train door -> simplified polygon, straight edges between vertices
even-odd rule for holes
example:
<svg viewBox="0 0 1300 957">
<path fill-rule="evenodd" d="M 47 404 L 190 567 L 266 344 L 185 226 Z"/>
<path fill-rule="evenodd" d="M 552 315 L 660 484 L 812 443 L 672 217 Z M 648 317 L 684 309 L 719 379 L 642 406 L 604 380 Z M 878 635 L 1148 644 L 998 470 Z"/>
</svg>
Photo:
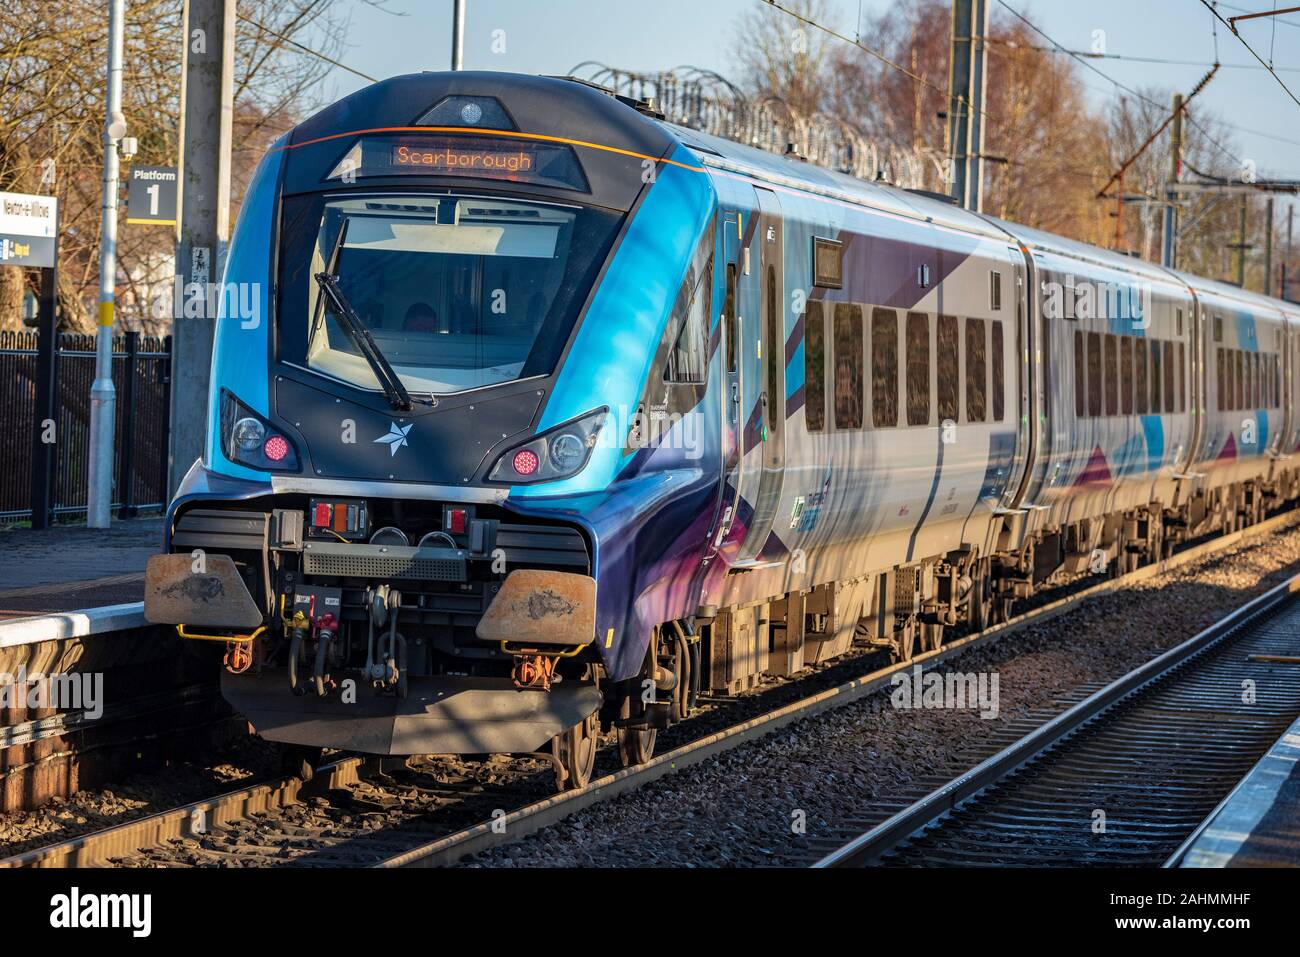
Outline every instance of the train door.
<svg viewBox="0 0 1300 957">
<path fill-rule="evenodd" d="M 759 218 L 756 234 L 759 299 L 758 322 L 745 327 L 744 342 L 754 361 L 751 366 L 756 372 L 751 391 L 757 398 L 753 428 L 745 427 L 745 453 L 755 445 L 761 447 L 758 487 L 752 499 L 753 510 L 738 558 L 738 563 L 754 562 L 767 540 L 781 495 L 784 460 L 785 414 L 785 301 L 783 285 L 783 230 L 779 204 L 775 193 L 767 188 L 755 187 L 758 200 Z M 754 480 L 748 475 L 741 477 L 745 488 L 752 489 Z"/>
<path fill-rule="evenodd" d="M 1026 292 L 1030 287 L 1031 266 L 1016 247 L 1008 247 L 1015 303 L 1015 325 L 1012 334 L 1014 364 L 1017 376 L 1012 381 L 1016 384 L 1015 402 L 1017 427 L 1013 465 L 1004 489 L 1000 507 L 1007 510 L 1018 508 L 1022 499 L 1035 455 L 1037 434 L 1034 425 L 1034 405 L 1032 398 L 1037 379 L 1032 363 L 1025 361 L 1031 354 L 1033 340 L 1031 323 L 1032 309 Z"/>
<path fill-rule="evenodd" d="M 744 433 L 744 393 L 742 351 L 745 338 L 743 320 L 739 312 L 739 286 L 744 256 L 742 251 L 743 221 L 737 210 L 723 211 L 715 261 L 724 267 L 723 305 L 719 318 L 722 387 L 719 391 L 722 445 L 721 464 L 722 491 L 715 531 L 711 541 L 710 557 L 727 537 L 735 518 L 742 478 Z"/>
<path fill-rule="evenodd" d="M 1187 308 L 1190 338 L 1188 366 L 1183 372 L 1188 377 L 1189 405 L 1192 426 L 1186 454 L 1183 461 L 1175 464 L 1178 471 L 1192 474 L 1194 465 L 1199 459 L 1200 448 L 1205 432 L 1206 391 L 1205 326 L 1207 315 L 1194 291 L 1187 287 L 1192 300 Z"/>
</svg>

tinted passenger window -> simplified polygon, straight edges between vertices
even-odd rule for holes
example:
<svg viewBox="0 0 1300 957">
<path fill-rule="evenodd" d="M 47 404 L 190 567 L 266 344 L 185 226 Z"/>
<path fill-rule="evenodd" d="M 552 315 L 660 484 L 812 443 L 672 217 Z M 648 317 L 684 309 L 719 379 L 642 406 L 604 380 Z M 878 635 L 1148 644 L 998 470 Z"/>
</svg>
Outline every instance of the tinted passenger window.
<svg viewBox="0 0 1300 957">
<path fill-rule="evenodd" d="M 805 322 L 805 422 L 808 432 L 823 432 L 825 425 L 825 324 L 822 300 L 808 301 Z"/>
<path fill-rule="evenodd" d="M 1175 393 L 1174 389 L 1175 377 L 1174 363 L 1173 359 L 1174 353 L 1173 344 L 1170 340 L 1163 343 L 1164 377 L 1165 411 L 1171 413 L 1175 412 Z"/>
<path fill-rule="evenodd" d="M 1120 388 L 1121 412 L 1126 415 L 1133 414 L 1133 341 L 1131 337 L 1125 336 L 1120 338 L 1120 354 L 1119 358 L 1120 368 Z"/>
<path fill-rule="evenodd" d="M 966 323 L 966 397 L 968 422 L 983 422 L 986 417 L 986 398 L 987 382 L 985 328 L 984 319 L 967 318 Z"/>
<path fill-rule="evenodd" d="M 1135 338 L 1133 342 L 1135 371 L 1135 412 L 1140 415 L 1147 414 L 1149 410 L 1148 375 L 1148 353 L 1146 340 L 1142 338 Z"/>
<path fill-rule="evenodd" d="M 1104 363 L 1105 415 L 1117 415 L 1119 411 L 1118 394 L 1118 352 L 1116 336 L 1108 334 L 1105 338 L 1104 345 L 1105 350 Z"/>
<path fill-rule="evenodd" d="M 1150 408 L 1152 414 L 1160 414 L 1162 410 L 1162 355 L 1161 342 L 1153 340 L 1150 343 L 1151 367 L 1150 383 L 1151 387 L 1151 403 Z"/>
<path fill-rule="evenodd" d="M 1001 321 L 991 321 L 991 338 L 990 361 L 992 369 L 992 395 L 993 417 L 994 421 L 1003 421 L 1005 412 L 1005 380 L 1003 326 Z"/>
<path fill-rule="evenodd" d="M 937 320 L 936 337 L 937 373 L 937 409 L 940 422 L 946 420 L 959 421 L 959 362 L 958 358 L 959 338 L 958 320 L 955 316 L 940 315 Z"/>
<path fill-rule="evenodd" d="M 1081 418 L 1087 414 L 1086 387 L 1084 333 L 1077 329 L 1074 333 L 1074 362 L 1075 384 L 1075 416 Z"/>
<path fill-rule="evenodd" d="M 834 332 L 834 351 L 835 373 L 834 386 L 835 426 L 840 429 L 856 429 L 863 425 L 863 335 L 861 310 L 859 306 L 837 302 L 835 309 Z"/>
<path fill-rule="evenodd" d="M 1101 345 L 1101 334 L 1096 332 L 1088 332 L 1087 337 L 1087 374 L 1088 396 L 1088 415 L 1093 416 L 1100 416 L 1102 412 L 1102 405 L 1101 372 L 1102 368 Z"/>
<path fill-rule="evenodd" d="M 873 426 L 877 428 L 895 427 L 898 423 L 898 339 L 897 316 L 892 310 L 874 309 L 872 317 L 872 392 Z"/>
<path fill-rule="evenodd" d="M 906 362 L 907 422 L 909 426 L 927 425 L 930 420 L 930 339 L 928 315 L 920 313 L 908 313 L 906 329 Z"/>
</svg>

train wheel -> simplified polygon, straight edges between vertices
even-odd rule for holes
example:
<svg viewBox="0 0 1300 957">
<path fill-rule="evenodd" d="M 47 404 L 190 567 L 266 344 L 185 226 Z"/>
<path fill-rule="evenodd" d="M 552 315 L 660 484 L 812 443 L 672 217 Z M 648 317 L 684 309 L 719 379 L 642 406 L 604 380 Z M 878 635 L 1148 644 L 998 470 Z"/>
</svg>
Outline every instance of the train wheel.
<svg viewBox="0 0 1300 957">
<path fill-rule="evenodd" d="M 280 754 L 281 760 L 281 768 L 286 774 L 300 778 L 304 782 L 311 780 L 314 774 L 315 767 L 320 763 L 323 752 L 323 748 L 291 745 L 282 745 Z"/>
<path fill-rule="evenodd" d="M 620 755 L 624 767 L 644 764 L 648 762 L 653 755 L 657 736 L 657 730 L 652 728 L 618 728 L 618 735 Z"/>
<path fill-rule="evenodd" d="M 894 662 L 903 662 L 911 660 L 915 655 L 916 633 L 917 625 L 913 622 L 909 621 L 901 628 L 895 631 L 892 640 L 892 655 Z"/>
<path fill-rule="evenodd" d="M 923 652 L 928 652 L 938 650 L 942 644 L 944 628 L 942 624 L 922 624 L 921 629 L 921 647 Z"/>
<path fill-rule="evenodd" d="M 584 787 L 590 781 L 598 748 L 598 715 L 594 713 L 583 721 L 552 739 L 552 753 L 557 760 L 556 779 L 558 790 L 572 790 Z"/>
<path fill-rule="evenodd" d="M 982 631 L 989 627 L 990 621 L 990 615 L 991 593 L 988 573 L 986 569 L 981 569 L 972 583 L 968 614 L 968 622 L 972 630 L 977 632 Z"/>
</svg>

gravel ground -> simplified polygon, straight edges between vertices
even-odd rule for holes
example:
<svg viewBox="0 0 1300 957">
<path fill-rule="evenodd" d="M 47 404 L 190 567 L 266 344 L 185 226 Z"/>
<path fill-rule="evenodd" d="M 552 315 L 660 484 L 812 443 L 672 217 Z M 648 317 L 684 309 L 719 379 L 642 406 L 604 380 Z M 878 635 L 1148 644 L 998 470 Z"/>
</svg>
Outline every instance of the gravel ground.
<svg viewBox="0 0 1300 957">
<path fill-rule="evenodd" d="M 661 866 L 665 867 L 803 865 L 818 857 L 873 805 L 881 817 L 910 798 L 927 777 L 960 773 L 1001 742 L 1010 724 L 1034 713 L 1059 711 L 1079 688 L 1109 681 L 1186 639 L 1300 567 L 1300 529 L 1254 543 L 1128 589 L 1091 600 L 1072 613 L 958 657 L 943 670 L 998 675 L 1000 714 L 986 720 L 973 710 L 901 710 L 893 707 L 886 692 L 807 720 L 581 812 L 518 843 L 487 851 L 469 862 L 473 866 Z"/>
<path fill-rule="evenodd" d="M 35 811 L 0 814 L 0 855 L 9 856 L 91 831 L 109 827 L 230 790 L 278 772 L 279 760 L 277 748 L 256 736 L 236 740 L 213 755 L 211 761 L 202 763 L 178 762 L 151 773 L 138 775 L 111 789 L 80 791 L 66 799 L 56 798 Z"/>
</svg>

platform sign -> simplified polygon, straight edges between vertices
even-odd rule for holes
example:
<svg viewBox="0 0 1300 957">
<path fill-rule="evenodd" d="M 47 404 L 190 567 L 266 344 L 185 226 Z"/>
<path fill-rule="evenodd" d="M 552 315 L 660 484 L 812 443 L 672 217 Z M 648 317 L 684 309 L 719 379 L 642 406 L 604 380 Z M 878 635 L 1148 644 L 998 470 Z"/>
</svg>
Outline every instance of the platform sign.
<svg viewBox="0 0 1300 957">
<path fill-rule="evenodd" d="M 0 265 L 25 266 L 48 268 L 54 266 L 56 253 L 57 199 L 50 196 L 0 192 Z"/>
<path fill-rule="evenodd" d="M 128 211 L 126 223 L 175 226 L 176 222 L 177 202 L 177 169 L 173 167 L 132 166 L 128 179 Z"/>
</svg>

